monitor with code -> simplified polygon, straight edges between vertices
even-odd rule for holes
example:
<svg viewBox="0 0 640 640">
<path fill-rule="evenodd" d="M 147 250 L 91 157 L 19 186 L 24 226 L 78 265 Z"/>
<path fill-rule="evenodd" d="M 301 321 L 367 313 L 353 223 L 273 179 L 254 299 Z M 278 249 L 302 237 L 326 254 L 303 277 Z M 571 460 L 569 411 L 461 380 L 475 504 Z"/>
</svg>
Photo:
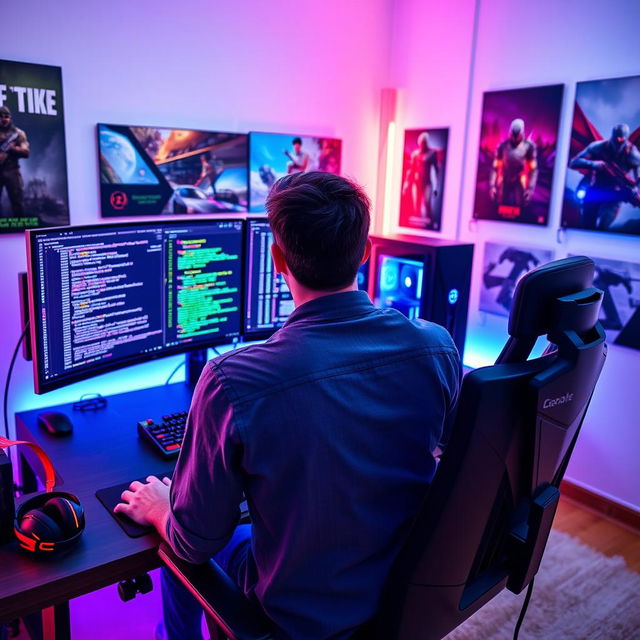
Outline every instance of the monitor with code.
<svg viewBox="0 0 640 640">
<path fill-rule="evenodd" d="M 295 307 L 290 291 L 281 275 L 277 274 L 273 265 L 270 249 L 273 239 L 268 220 L 262 219 L 247 219 L 246 252 L 246 290 L 244 334 L 249 339 L 257 339 L 269 336 L 284 323 Z"/>
<path fill-rule="evenodd" d="M 42 393 L 102 373 L 135 363 L 171 354 L 229 342 L 241 334 L 242 251 L 243 221 L 227 220 L 132 223 L 28 231 L 31 330 L 36 393 Z"/>
</svg>

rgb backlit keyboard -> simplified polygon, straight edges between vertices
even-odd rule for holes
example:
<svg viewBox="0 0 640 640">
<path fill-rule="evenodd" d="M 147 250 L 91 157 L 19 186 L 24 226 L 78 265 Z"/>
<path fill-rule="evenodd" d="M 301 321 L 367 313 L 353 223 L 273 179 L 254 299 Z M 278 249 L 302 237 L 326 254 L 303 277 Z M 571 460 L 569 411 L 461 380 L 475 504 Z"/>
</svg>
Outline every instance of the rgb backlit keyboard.
<svg viewBox="0 0 640 640">
<path fill-rule="evenodd" d="M 138 433 L 141 438 L 152 446 L 157 453 L 164 458 L 172 458 L 177 457 L 180 451 L 182 444 L 188 411 L 182 411 L 162 416 L 162 421 L 158 423 L 151 419 L 142 420 L 138 422 Z"/>
</svg>

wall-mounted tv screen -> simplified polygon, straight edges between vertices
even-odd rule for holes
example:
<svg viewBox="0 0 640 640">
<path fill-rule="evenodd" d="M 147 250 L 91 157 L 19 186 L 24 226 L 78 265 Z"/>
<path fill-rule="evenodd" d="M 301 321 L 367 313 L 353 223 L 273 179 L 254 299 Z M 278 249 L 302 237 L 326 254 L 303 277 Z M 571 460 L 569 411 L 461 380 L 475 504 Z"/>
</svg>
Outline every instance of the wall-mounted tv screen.
<svg viewBox="0 0 640 640">
<path fill-rule="evenodd" d="M 562 227 L 640 235 L 640 76 L 577 83 L 569 157 L 562 211 Z"/>
<path fill-rule="evenodd" d="M 102 215 L 106 217 L 121 216 L 152 215 L 163 213 L 188 214 L 247 211 L 247 162 L 248 138 L 247 134 L 179 129 L 98 124 L 98 142 Z"/>
<path fill-rule="evenodd" d="M 341 149 L 342 143 L 340 139 L 289 134 L 250 132 L 250 159 L 249 163 L 250 179 L 250 204 L 249 208 L 251 212 L 264 212 L 267 194 L 276 180 L 285 175 L 292 173 L 316 170 L 339 174 L 341 166 Z"/>
</svg>

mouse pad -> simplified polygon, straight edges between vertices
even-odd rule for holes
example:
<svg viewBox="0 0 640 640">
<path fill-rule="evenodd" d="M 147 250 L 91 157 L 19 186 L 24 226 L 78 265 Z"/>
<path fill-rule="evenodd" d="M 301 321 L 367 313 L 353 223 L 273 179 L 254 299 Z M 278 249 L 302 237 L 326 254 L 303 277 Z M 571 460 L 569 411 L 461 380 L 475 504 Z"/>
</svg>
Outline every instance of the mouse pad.
<svg viewBox="0 0 640 640">
<path fill-rule="evenodd" d="M 128 489 L 133 480 L 96 491 L 96 496 L 101 503 L 114 518 L 129 537 L 136 538 L 153 532 L 154 528 L 150 526 L 143 526 L 133 521 L 127 516 L 123 514 L 117 514 L 112 511 L 118 503 L 121 502 L 121 494 Z M 250 523 L 246 501 L 243 501 L 240 505 L 241 516 L 240 523 Z M 164 477 L 172 478 L 173 470 L 169 470 L 155 475 L 161 479 Z M 146 477 L 136 479 L 141 482 L 146 482 Z"/>
<path fill-rule="evenodd" d="M 152 532 L 154 528 L 150 526 L 143 526 L 136 523 L 127 516 L 123 514 L 116 514 L 112 511 L 118 503 L 121 502 L 121 494 L 128 489 L 134 479 L 108 488 L 98 490 L 95 495 L 107 510 L 115 519 L 128 536 L 134 538 L 142 536 Z M 167 477 L 171 478 L 174 470 L 170 470 L 157 474 L 152 474 L 160 478 Z M 141 482 L 146 482 L 146 477 L 136 479 Z"/>
</svg>

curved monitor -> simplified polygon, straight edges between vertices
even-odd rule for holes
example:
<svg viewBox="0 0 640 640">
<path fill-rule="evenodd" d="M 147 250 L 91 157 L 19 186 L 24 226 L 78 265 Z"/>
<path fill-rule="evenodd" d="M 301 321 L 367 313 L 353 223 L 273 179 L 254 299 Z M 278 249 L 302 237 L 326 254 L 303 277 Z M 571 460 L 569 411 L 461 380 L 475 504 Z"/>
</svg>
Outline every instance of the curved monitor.
<svg viewBox="0 0 640 640">
<path fill-rule="evenodd" d="M 241 333 L 243 220 L 220 220 L 157 221 L 31 230 L 27 234 L 30 309 L 35 391 L 43 393 L 95 375 L 147 360 L 231 341 Z"/>
</svg>

